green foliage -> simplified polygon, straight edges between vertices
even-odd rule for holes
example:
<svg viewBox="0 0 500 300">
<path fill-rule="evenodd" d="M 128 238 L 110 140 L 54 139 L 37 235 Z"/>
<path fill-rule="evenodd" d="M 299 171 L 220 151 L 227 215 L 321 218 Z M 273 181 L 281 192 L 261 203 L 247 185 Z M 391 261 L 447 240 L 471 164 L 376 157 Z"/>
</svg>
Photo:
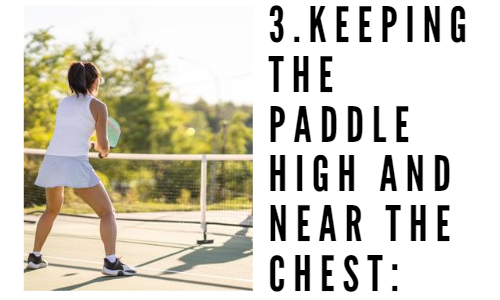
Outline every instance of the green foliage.
<svg viewBox="0 0 500 300">
<path fill-rule="evenodd" d="M 69 45 L 58 43 L 48 28 L 27 34 L 24 55 L 24 147 L 29 148 L 47 148 L 55 127 L 55 116 L 59 100 L 69 93 L 66 77 L 68 66 L 73 61 L 81 60 L 94 62 L 100 69 L 106 83 L 100 87 L 98 98 L 107 104 L 109 115 L 117 119 L 122 129 L 122 138 L 115 152 L 132 153 L 201 154 L 208 153 L 237 154 L 252 153 L 252 124 L 253 114 L 251 106 L 236 106 L 230 102 L 211 105 L 202 99 L 191 105 L 172 102 L 169 83 L 158 79 L 168 72 L 166 57 L 160 53 L 132 58 L 117 59 L 107 42 L 90 33 L 85 41 L 78 45 Z M 143 207 L 160 204 L 173 210 L 173 205 L 198 205 L 200 164 L 192 162 L 145 167 L 135 162 L 117 160 L 110 164 L 93 161 L 94 166 L 116 207 Z M 217 190 L 217 199 L 212 199 L 211 204 L 226 202 L 241 196 L 251 202 L 251 193 L 245 192 L 251 189 L 252 166 L 242 165 L 238 178 L 228 178 L 225 164 L 218 164 L 209 176 L 215 176 L 226 188 Z M 34 156 L 25 156 L 24 172 L 25 176 L 25 195 L 32 203 L 25 203 L 25 207 L 37 207 L 45 202 L 44 190 L 33 185 L 40 163 Z M 65 196 L 69 210 L 81 207 L 83 203 L 69 190 Z"/>
<path fill-rule="evenodd" d="M 48 29 L 28 34 L 24 57 L 24 147 L 43 148 L 47 147 L 55 126 L 55 117 L 58 101 L 69 92 L 66 80 L 66 72 L 71 61 L 80 60 L 92 61 L 99 67 L 106 82 L 100 88 L 98 97 L 107 104 L 110 116 L 114 116 L 121 125 L 123 134 L 116 152 L 141 153 L 178 153 L 189 154 L 212 153 L 252 153 L 252 108 L 247 106 L 238 107 L 231 103 L 210 105 L 201 99 L 193 105 L 184 105 L 170 100 L 170 84 L 158 79 L 159 75 L 168 72 L 165 66 L 166 58 L 160 52 L 150 55 L 144 54 L 136 59 L 117 59 L 104 41 L 95 37 L 91 32 L 83 45 L 58 45 Z"/>
</svg>

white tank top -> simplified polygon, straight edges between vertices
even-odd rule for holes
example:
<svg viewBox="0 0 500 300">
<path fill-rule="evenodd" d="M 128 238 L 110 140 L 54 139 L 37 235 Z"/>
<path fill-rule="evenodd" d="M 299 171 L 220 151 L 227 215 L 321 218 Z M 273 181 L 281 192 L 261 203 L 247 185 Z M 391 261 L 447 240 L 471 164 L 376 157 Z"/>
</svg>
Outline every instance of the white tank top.
<svg viewBox="0 0 500 300">
<path fill-rule="evenodd" d="M 91 95 L 83 95 L 77 96 L 75 94 L 64 98 L 60 102 L 57 109 L 55 130 L 46 153 L 47 155 L 64 156 L 80 156 L 88 154 L 90 143 L 90 139 L 95 129 L 95 121 L 90 110 L 91 99 L 95 98 Z"/>
</svg>

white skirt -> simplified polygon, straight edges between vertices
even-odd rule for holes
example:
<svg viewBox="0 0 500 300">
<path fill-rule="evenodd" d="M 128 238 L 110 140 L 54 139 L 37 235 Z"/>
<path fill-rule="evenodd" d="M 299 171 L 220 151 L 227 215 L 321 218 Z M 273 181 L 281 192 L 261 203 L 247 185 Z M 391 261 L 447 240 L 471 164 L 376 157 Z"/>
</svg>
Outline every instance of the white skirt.
<svg viewBox="0 0 500 300">
<path fill-rule="evenodd" d="M 101 181 L 90 164 L 88 156 L 67 157 L 63 156 L 45 155 L 43 161 L 39 170 L 35 185 L 46 188 L 65 186 L 75 188 L 88 188 L 96 185 Z"/>
</svg>

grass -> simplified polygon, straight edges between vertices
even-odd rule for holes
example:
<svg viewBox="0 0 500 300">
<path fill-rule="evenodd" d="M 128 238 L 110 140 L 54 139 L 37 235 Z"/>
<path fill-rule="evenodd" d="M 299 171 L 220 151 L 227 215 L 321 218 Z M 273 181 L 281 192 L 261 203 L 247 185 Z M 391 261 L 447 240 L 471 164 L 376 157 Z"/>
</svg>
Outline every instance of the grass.
<svg viewBox="0 0 500 300">
<path fill-rule="evenodd" d="M 132 202 L 118 201 L 113 203 L 116 213 L 150 212 L 171 211 L 196 211 L 200 210 L 200 204 L 183 204 L 154 202 Z M 207 210 L 248 210 L 252 209 L 252 202 L 236 198 L 219 202 L 220 203 L 207 204 Z M 88 214 L 93 213 L 92 209 L 86 204 L 81 201 L 72 201 L 64 204 L 61 213 L 72 214 Z M 39 205 L 23 209 L 26 215 L 27 214 L 37 211 L 41 211 L 45 210 L 45 205 Z"/>
</svg>

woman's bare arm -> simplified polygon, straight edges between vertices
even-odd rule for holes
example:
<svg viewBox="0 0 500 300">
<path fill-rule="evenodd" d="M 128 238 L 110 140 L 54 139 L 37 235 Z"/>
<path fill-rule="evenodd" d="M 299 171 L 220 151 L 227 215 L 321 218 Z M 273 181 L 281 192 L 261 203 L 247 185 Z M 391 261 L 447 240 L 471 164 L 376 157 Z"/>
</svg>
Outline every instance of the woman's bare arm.
<svg viewBox="0 0 500 300">
<path fill-rule="evenodd" d="M 109 143 L 107 136 L 107 127 L 108 117 L 107 106 L 103 102 L 96 99 L 92 99 L 90 105 L 90 109 L 94 118 L 95 122 L 95 126 L 97 138 L 97 142 L 96 142 L 94 147 L 96 151 L 100 152 L 102 157 L 107 157 L 110 150 Z"/>
</svg>

